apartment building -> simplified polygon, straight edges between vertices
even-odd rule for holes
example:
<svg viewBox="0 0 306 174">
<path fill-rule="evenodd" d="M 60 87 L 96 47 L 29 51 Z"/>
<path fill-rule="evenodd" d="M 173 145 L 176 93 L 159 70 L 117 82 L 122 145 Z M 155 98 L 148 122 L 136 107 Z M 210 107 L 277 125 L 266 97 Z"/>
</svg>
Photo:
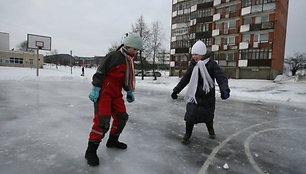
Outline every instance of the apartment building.
<svg viewBox="0 0 306 174">
<path fill-rule="evenodd" d="M 257 79 L 274 79 L 277 75 L 282 73 L 284 60 L 288 7 L 289 0 L 189 0 L 172 0 L 172 11 L 171 48 L 171 70 L 170 75 L 176 75 L 180 72 L 186 70 L 190 57 L 189 53 L 192 45 L 196 40 L 201 40 L 205 42 L 208 48 L 212 53 L 212 57 L 220 66 L 230 78 Z"/>
</svg>

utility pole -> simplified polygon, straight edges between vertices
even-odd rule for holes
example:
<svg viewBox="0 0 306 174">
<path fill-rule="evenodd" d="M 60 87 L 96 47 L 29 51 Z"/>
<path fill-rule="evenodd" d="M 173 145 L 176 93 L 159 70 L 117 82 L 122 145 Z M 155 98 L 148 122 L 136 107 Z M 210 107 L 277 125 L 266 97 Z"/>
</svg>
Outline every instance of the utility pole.
<svg viewBox="0 0 306 174">
<path fill-rule="evenodd" d="M 70 61 L 71 73 L 72 75 L 72 50 L 70 50 L 70 56 L 71 54 Z"/>
</svg>

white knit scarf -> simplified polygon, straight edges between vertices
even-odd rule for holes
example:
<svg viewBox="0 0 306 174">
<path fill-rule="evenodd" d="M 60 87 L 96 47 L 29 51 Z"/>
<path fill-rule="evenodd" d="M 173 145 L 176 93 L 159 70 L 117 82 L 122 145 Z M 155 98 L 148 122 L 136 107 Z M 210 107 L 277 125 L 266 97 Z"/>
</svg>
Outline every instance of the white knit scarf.
<svg viewBox="0 0 306 174">
<path fill-rule="evenodd" d="M 210 59 L 208 57 L 207 59 L 197 62 L 192 72 L 192 73 L 187 91 L 185 96 L 185 100 L 189 103 L 197 103 L 195 96 L 198 84 L 198 79 L 199 71 L 200 69 L 200 73 L 203 79 L 203 89 L 205 93 L 211 92 L 210 91 L 210 89 L 214 87 L 215 83 L 214 82 L 209 74 L 205 65 L 207 64 Z"/>
</svg>

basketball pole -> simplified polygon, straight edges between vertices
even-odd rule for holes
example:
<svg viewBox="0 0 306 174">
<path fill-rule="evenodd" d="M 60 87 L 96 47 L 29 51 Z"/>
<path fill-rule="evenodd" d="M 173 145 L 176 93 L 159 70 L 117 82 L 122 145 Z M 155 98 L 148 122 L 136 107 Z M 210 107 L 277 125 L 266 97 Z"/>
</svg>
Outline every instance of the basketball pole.
<svg viewBox="0 0 306 174">
<path fill-rule="evenodd" d="M 37 70 L 36 73 L 38 77 L 39 75 L 39 47 L 37 47 Z"/>
</svg>

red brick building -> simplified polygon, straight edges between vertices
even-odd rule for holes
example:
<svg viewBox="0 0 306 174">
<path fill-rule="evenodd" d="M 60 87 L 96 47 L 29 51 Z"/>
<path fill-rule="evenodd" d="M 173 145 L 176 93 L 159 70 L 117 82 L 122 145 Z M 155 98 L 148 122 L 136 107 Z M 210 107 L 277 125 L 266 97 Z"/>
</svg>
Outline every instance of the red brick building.
<svg viewBox="0 0 306 174">
<path fill-rule="evenodd" d="M 170 74 L 175 76 L 178 72 L 186 69 L 189 58 L 181 55 L 188 55 L 190 48 L 195 41 L 200 40 L 204 41 L 213 54 L 213 58 L 221 67 L 230 78 L 235 78 L 274 79 L 277 75 L 282 73 L 284 61 L 285 44 L 287 23 L 288 7 L 289 0 L 184 0 L 173 0 L 172 11 L 171 53 L 172 68 Z"/>
</svg>

